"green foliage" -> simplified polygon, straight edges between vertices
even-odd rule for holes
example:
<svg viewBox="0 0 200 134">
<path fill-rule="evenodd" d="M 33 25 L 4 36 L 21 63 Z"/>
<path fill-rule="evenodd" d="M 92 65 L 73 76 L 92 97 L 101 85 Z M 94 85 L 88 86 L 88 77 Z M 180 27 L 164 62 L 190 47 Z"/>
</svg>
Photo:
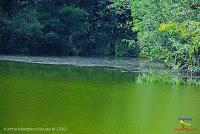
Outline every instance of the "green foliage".
<svg viewBox="0 0 200 134">
<path fill-rule="evenodd" d="M 1 31 L 5 30 L 7 32 L 3 33 L 5 40 L 0 47 L 0 53 L 12 54 L 45 55 L 101 55 L 112 56 L 118 53 L 115 48 L 123 39 L 129 39 L 135 36 L 128 25 L 125 26 L 127 19 L 131 20 L 131 16 L 130 7 L 123 6 L 122 2 L 123 14 L 118 13 L 119 8 L 119 4 L 117 5 L 110 1 L 106 0 L 92 1 L 94 0 L 84 0 L 80 1 L 76 0 L 61 0 L 57 1 L 41 0 L 22 0 L 24 1 L 16 0 L 7 1 L 3 0 L 0 6 L 3 10 L 0 12 L 5 16 L 7 13 L 9 22 L 4 18 L 0 17 L 0 23 L 5 22 L 5 26 L 0 26 Z M 133 47 L 129 51 L 127 47 L 122 53 L 132 53 Z M 118 26 L 123 25 L 123 28 Z M 112 4 L 112 10 L 110 7 Z M 6 26 L 6 29 L 3 28 Z"/>
<path fill-rule="evenodd" d="M 200 86 L 200 82 L 199 79 L 195 78 L 183 78 L 176 76 L 172 76 L 171 74 L 171 76 L 167 74 L 161 74 L 149 73 L 147 74 L 140 74 L 137 78 L 137 82 L 140 83 L 146 83 L 144 82 L 151 83 L 162 83 L 174 85 L 187 85 L 196 86 Z"/>
<path fill-rule="evenodd" d="M 10 31 L 9 30 L 7 23 L 9 23 L 8 15 L 4 13 L 4 12 L 1 8 L 0 6 L 0 53 L 3 52 L 7 53 L 8 50 L 7 41 L 9 38 Z"/>
<path fill-rule="evenodd" d="M 133 25 L 134 25 L 132 29 L 136 32 L 138 32 L 138 40 L 141 47 L 141 57 L 147 57 L 153 60 L 158 60 L 163 61 L 166 65 L 170 67 L 175 71 L 187 72 L 192 74 L 200 72 L 200 61 L 199 63 L 200 55 L 200 28 L 199 15 L 197 15 L 199 12 L 199 7 L 196 3 L 199 1 L 187 0 L 174 1 L 168 0 L 170 1 L 144 0 L 134 0 L 132 6 Z M 194 5 L 198 6 L 194 8 Z"/>
<path fill-rule="evenodd" d="M 165 65 L 169 67 L 174 71 L 185 72 L 191 75 L 198 75 L 200 72 L 200 25 L 199 4 L 198 0 L 168 0 L 164 1 L 152 0 L 100 0 L 96 1 L 92 0 L 61 0 L 57 1 L 41 0 L 13 0 L 9 1 L 3 0 L 0 3 L 0 53 L 7 54 L 45 55 L 63 55 L 98 56 L 102 55 L 107 56 L 125 56 L 138 57 L 139 52 L 141 57 L 162 61 Z"/>
<path fill-rule="evenodd" d="M 123 40 L 121 41 L 117 43 L 116 42 L 115 48 L 116 56 L 121 57 L 138 57 L 138 56 L 140 49 L 137 43 L 138 42 L 136 42 L 133 40 Z"/>
</svg>

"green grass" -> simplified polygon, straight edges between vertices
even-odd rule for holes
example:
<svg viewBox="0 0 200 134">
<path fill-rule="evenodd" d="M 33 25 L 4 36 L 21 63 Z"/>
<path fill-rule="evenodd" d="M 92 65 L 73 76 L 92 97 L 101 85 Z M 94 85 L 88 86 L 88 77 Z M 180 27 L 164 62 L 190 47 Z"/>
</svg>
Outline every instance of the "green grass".
<svg viewBox="0 0 200 134">
<path fill-rule="evenodd" d="M 178 76 L 170 75 L 166 73 L 160 74 L 158 74 L 150 72 L 151 73 L 146 73 L 146 74 L 144 73 L 139 75 L 137 79 L 137 82 L 140 83 L 146 82 L 149 83 L 163 83 L 167 84 L 180 85 L 185 85 L 196 86 L 200 86 L 200 79 L 198 78 L 185 78 Z"/>
</svg>

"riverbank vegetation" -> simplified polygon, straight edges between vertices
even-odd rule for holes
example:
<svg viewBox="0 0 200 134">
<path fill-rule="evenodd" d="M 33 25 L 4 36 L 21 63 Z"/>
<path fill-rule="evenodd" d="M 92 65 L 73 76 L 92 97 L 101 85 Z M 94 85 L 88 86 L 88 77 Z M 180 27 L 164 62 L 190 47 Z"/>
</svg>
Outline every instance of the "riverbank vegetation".
<svg viewBox="0 0 200 134">
<path fill-rule="evenodd" d="M 200 72 L 200 16 L 200 4 L 196 1 L 192 0 L 164 1 L 150 0 L 152 1 L 146 0 L 134 0 L 132 8 L 133 22 L 133 30 L 137 32 L 139 43 L 142 51 L 141 52 L 142 56 L 150 58 L 154 60 L 160 60 L 174 71 L 178 71 L 185 72 L 191 75 L 196 74 Z"/>
<path fill-rule="evenodd" d="M 1 25 L 1 46 L 0 51 L 1 53 L 12 54 L 39 55 L 53 55 L 60 56 L 65 55 L 78 56 L 137 56 L 138 50 L 135 42 L 132 42 L 131 46 L 127 41 L 136 39 L 136 34 L 132 31 L 130 26 L 123 27 L 127 22 L 132 21 L 130 6 L 129 4 L 127 8 L 124 4 L 112 7 L 113 2 L 106 0 L 51 0 L 12 0 L 10 1 L 4 0 L 0 2 L 1 8 L 1 14 L 3 14 L 0 19 Z"/>
<path fill-rule="evenodd" d="M 132 57 L 147 58 L 151 60 L 162 62 L 167 67 L 176 72 L 181 72 L 190 76 L 200 76 L 200 4 L 198 0 L 177 0 L 173 1 L 143 0 L 9 0 L 0 0 L 0 54 L 28 55 L 71 56 L 103 56 Z"/>
<path fill-rule="evenodd" d="M 148 73 L 143 73 L 138 75 L 137 79 L 137 83 L 163 83 L 173 85 L 179 86 L 182 85 L 199 86 L 200 86 L 200 82 L 198 78 L 185 76 L 185 77 L 174 75 L 169 75 L 169 73 L 165 72 L 164 72 L 161 74 L 150 72 Z"/>
</svg>

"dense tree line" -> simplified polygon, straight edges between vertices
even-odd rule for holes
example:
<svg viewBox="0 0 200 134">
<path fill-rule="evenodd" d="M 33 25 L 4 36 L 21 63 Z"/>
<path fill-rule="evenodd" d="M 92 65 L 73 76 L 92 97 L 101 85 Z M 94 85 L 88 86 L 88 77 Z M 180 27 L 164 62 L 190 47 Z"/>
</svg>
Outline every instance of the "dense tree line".
<svg viewBox="0 0 200 134">
<path fill-rule="evenodd" d="M 198 0 L 133 0 L 132 5 L 133 26 L 133 30 L 138 33 L 137 40 L 138 38 L 141 49 L 141 56 L 161 61 L 167 65 L 165 66 L 171 67 L 173 70 L 178 71 L 190 73 L 192 75 L 200 72 L 200 4 Z"/>
<path fill-rule="evenodd" d="M 9 0 L 0 0 L 0 53 L 7 54 L 45 55 L 59 55 L 108 56 L 129 56 L 147 58 L 160 61 L 175 71 L 187 72 L 192 74 L 198 74 L 200 70 L 200 3 L 196 0 Z"/>
<path fill-rule="evenodd" d="M 127 22 L 132 20 L 130 6 L 126 7 L 122 5 L 116 6 L 112 6 L 113 2 L 109 0 L 33 0 L 1 0 L 0 7 L 0 12 L 1 16 L 0 21 L 0 28 L 1 32 L 0 39 L 1 42 L 0 47 L 0 53 L 11 54 L 41 55 L 94 55 L 117 56 L 136 56 L 137 54 L 136 43 L 132 43 L 131 47 L 128 42 L 136 37 L 130 27 L 123 27 Z"/>
</svg>

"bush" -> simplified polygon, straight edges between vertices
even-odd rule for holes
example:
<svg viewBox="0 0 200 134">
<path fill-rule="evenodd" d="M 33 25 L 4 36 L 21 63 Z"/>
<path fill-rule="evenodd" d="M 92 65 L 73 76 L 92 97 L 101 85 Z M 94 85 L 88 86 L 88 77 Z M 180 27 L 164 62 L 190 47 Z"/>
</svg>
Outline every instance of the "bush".
<svg viewBox="0 0 200 134">
<path fill-rule="evenodd" d="M 161 61 L 167 65 L 165 66 L 171 67 L 174 71 L 187 72 L 192 74 L 200 72 L 200 61 L 199 63 L 200 55 L 200 33 L 199 16 L 194 14 L 198 14 L 198 8 L 200 7 L 194 8 L 190 6 L 196 2 L 189 0 L 171 1 L 165 1 L 159 2 L 156 0 L 135 0 L 132 5 L 133 25 L 133 30 L 138 33 L 138 40 L 141 47 L 141 56 L 149 58 L 153 60 L 157 60 Z"/>
</svg>

